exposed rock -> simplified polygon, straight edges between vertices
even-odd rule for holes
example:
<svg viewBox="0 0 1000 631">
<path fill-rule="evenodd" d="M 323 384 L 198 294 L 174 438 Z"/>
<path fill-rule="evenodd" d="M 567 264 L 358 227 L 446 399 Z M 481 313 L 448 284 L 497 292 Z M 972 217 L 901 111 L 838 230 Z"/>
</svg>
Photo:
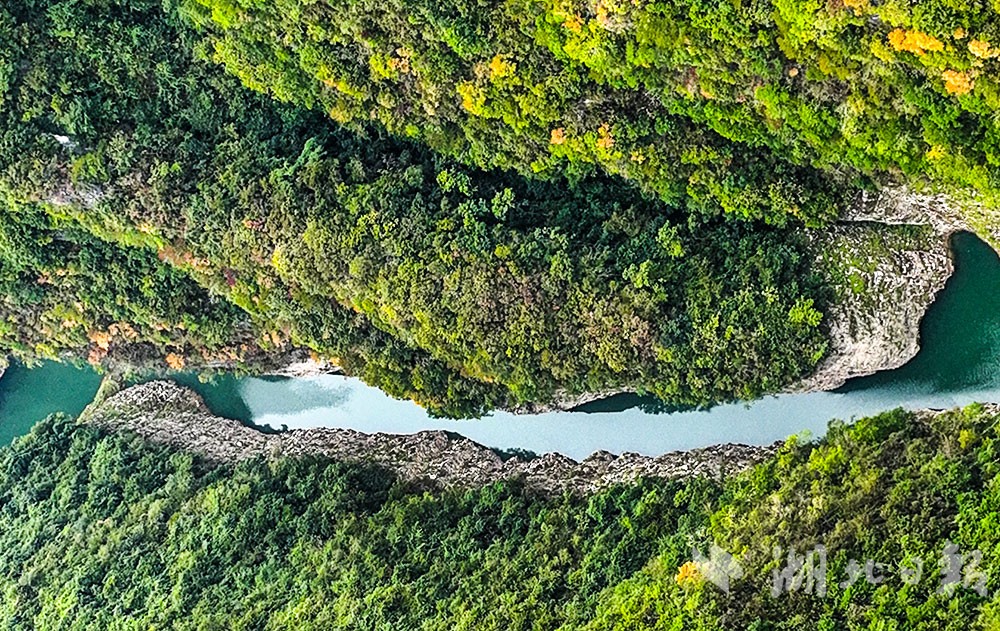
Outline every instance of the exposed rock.
<svg viewBox="0 0 1000 631">
<path fill-rule="evenodd" d="M 87 209 L 92 209 L 96 207 L 104 197 L 105 193 L 100 187 L 92 186 L 75 186 L 68 184 L 63 184 L 44 197 L 41 201 L 56 206 L 75 206 Z"/>
<path fill-rule="evenodd" d="M 901 186 L 884 187 L 876 192 L 863 191 L 857 201 L 847 210 L 841 220 L 847 222 L 870 222 L 893 225 L 930 225 L 938 234 L 949 234 L 956 231 L 973 229 L 952 199 L 943 194 L 921 194 Z M 963 204 L 965 209 L 970 204 Z"/>
<path fill-rule="evenodd" d="M 343 461 L 368 462 L 387 467 L 406 480 L 432 483 L 438 486 L 469 488 L 504 479 L 521 479 L 530 488 L 549 493 L 573 492 L 582 493 L 643 477 L 670 478 L 731 475 L 773 454 L 777 446 L 765 447 L 729 444 L 682 452 L 673 452 L 653 458 L 631 453 L 616 456 L 604 451 L 596 453 L 579 463 L 555 452 L 533 458 L 516 455 L 504 458 L 495 451 L 466 438 L 443 431 L 425 431 L 410 435 L 367 434 L 347 429 L 309 429 L 266 434 L 235 421 L 213 416 L 196 393 L 169 381 L 155 381 L 121 390 L 88 409 L 82 420 L 110 429 L 131 431 L 151 441 L 173 445 L 214 460 L 231 462 L 256 457 L 320 455 Z"/>
<path fill-rule="evenodd" d="M 829 351 L 814 373 L 791 389 L 795 391 L 829 390 L 843 385 L 848 379 L 900 367 L 920 351 L 919 330 L 921 318 L 954 271 L 949 243 L 950 237 L 955 231 L 969 230 L 997 246 L 1000 242 L 1000 223 L 991 211 L 973 198 L 961 199 L 942 194 L 923 194 L 902 186 L 890 186 L 875 192 L 863 192 L 845 214 L 841 223 L 828 232 L 813 234 L 818 254 L 818 265 L 837 292 L 835 304 L 825 313 L 830 339 Z"/>
<path fill-rule="evenodd" d="M 304 377 L 328 374 L 343 374 L 342 367 L 326 360 L 316 359 L 304 350 L 296 350 L 288 353 L 276 361 L 277 367 L 265 374 L 276 376 L 293 377 Z"/>
<path fill-rule="evenodd" d="M 857 203 L 846 214 L 844 219 L 850 221 L 873 221 L 889 224 L 928 224 L 941 234 L 947 234 L 957 231 L 965 230 L 975 233 L 1000 253 L 1000 206 L 983 204 L 975 190 L 955 191 L 948 195 L 919 193 L 902 186 L 884 187 L 882 191 L 862 194 Z"/>
<path fill-rule="evenodd" d="M 918 353 L 920 323 L 926 311 L 952 274 L 954 268 L 949 245 L 949 235 L 924 226 L 853 223 L 843 223 L 813 237 L 817 253 L 817 264 L 838 295 L 826 311 L 825 318 L 830 344 L 827 354 L 812 375 L 789 389 L 793 391 L 831 390 L 843 385 L 848 379 L 902 366 Z"/>
<path fill-rule="evenodd" d="M 594 401 L 605 399 L 620 394 L 631 392 L 629 388 L 619 388 L 611 390 L 578 394 L 571 394 L 567 392 L 557 393 L 552 402 L 540 403 L 528 402 L 506 410 L 516 414 L 540 414 L 558 411 L 568 411 Z"/>
</svg>

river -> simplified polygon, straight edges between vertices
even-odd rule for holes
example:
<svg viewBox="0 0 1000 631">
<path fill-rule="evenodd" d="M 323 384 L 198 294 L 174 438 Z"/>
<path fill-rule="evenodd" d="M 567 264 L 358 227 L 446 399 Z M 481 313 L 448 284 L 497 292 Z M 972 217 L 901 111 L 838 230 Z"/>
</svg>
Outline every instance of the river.
<svg viewBox="0 0 1000 631">
<path fill-rule="evenodd" d="M 953 237 L 956 270 L 921 323 L 922 351 L 904 367 L 851 381 L 838 391 L 770 396 L 753 402 L 719 405 L 710 409 L 665 412 L 652 402 L 633 395 L 621 395 L 586 405 L 576 411 L 523 415 L 498 412 L 480 420 L 458 421 L 431 418 L 413 402 L 396 400 L 354 378 L 328 375 L 302 378 L 221 377 L 206 385 L 193 374 L 180 374 L 175 380 L 199 391 L 213 413 L 271 429 L 321 427 L 345 427 L 367 432 L 413 433 L 427 428 L 454 431 L 491 447 L 524 449 L 538 453 L 557 452 L 579 459 L 601 449 L 617 453 L 630 451 L 651 455 L 727 442 L 768 444 L 794 434 L 822 435 L 830 418 L 851 419 L 900 406 L 912 408 L 946 408 L 978 401 L 1000 401 L 1000 259 L 986 244 L 967 232 Z M 4 443 L 28 431 L 35 422 L 55 411 L 78 414 L 94 395 L 101 379 L 93 370 L 48 362 L 30 370 L 15 363 L 0 380 L 0 440 Z"/>
</svg>

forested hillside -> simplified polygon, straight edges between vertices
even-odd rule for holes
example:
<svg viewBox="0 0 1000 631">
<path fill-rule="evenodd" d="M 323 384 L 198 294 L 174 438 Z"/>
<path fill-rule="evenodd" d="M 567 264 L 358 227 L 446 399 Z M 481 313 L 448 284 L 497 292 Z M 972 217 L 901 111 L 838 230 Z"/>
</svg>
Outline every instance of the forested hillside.
<svg viewBox="0 0 1000 631">
<path fill-rule="evenodd" d="M 880 337 L 830 344 L 872 325 L 839 303 L 880 304 L 878 278 L 869 284 L 839 263 L 895 275 L 891 251 L 831 252 L 839 232 L 830 228 L 862 191 L 897 185 L 948 194 L 945 231 L 970 227 L 988 239 L 1000 234 L 994 176 L 994 62 L 1000 55 L 1000 32 L 991 7 L 856 1 L 815 5 L 797 0 L 703 3 L 680 0 L 656 3 L 442 2 L 379 3 L 322 1 L 138 0 L 10 0 L 0 6 L 0 189 L 12 235 L 21 221 L 40 222 L 64 244 L 143 260 L 213 304 L 194 331 L 165 338 L 159 316 L 90 305 L 88 319 L 43 342 L 35 337 L 52 326 L 28 324 L 22 299 L 7 305 L 5 348 L 48 357 L 68 349 L 94 360 L 132 355 L 165 368 L 235 363 L 249 369 L 290 349 L 310 351 L 398 397 L 413 398 L 436 413 L 459 416 L 621 390 L 642 391 L 670 403 L 703 404 L 775 393 L 809 374 L 832 348 L 866 349 Z M 66 284 L 50 287 L 46 321 L 88 303 Z M 27 296 L 37 283 L 10 259 L 12 292 Z M 925 305 L 934 297 L 903 281 L 885 283 Z M 150 297 L 176 291 L 152 278 L 143 289 Z M 883 241 L 874 225 L 856 243 Z M 116 334 L 123 322 L 136 332 L 136 341 Z"/>
<path fill-rule="evenodd" d="M 0 0 L 0 355 L 78 360 L 110 368 L 262 370 L 307 352 L 435 414 L 465 416 L 622 390 L 650 393 L 673 405 L 750 399 L 797 384 L 831 355 L 843 360 L 828 384 L 905 361 L 917 346 L 915 324 L 953 269 L 947 234 L 969 228 L 1000 246 L 998 147 L 1000 4 L 957 0 L 587 0 Z M 1000 408 L 973 406 L 944 413 L 891 412 L 832 429 L 816 443 L 792 438 L 766 461 L 729 479 L 640 480 L 592 492 L 545 493 L 516 479 L 451 488 L 370 465 L 281 455 L 223 463 L 54 416 L 0 452 L 0 626 L 6 629 L 784 629 L 959 630 L 1000 628 L 1000 456 Z M 867 215 L 860 193 L 898 192 Z"/>
<path fill-rule="evenodd" d="M 348 122 L 375 120 L 395 132 L 418 138 L 439 150 L 475 164 L 510 167 L 533 173 L 586 172 L 589 164 L 622 175 L 669 201 L 690 193 L 700 207 L 781 222 L 782 212 L 816 223 L 836 214 L 829 202 L 837 183 L 892 179 L 937 186 L 955 194 L 973 193 L 995 206 L 999 189 L 995 166 L 1000 155 L 995 118 L 1000 96 L 996 72 L 1000 48 L 1000 21 L 995 3 L 945 0 L 840 0 L 653 1 L 506 0 L 492 3 L 463 0 L 401 2 L 172 0 L 212 40 L 214 56 L 248 85 Z"/>
<path fill-rule="evenodd" d="M 463 417 L 627 390 L 652 394 L 667 404 L 701 405 L 799 388 L 832 388 L 851 376 L 899 365 L 917 351 L 917 321 L 954 269 L 947 235 L 970 228 L 1000 248 L 1000 79 L 1000 4 L 983 0 L 498 0 L 0 0 L 0 355 L 85 361 L 114 370 L 263 370 L 307 353 L 436 414 Z M 0 452 L 0 627 L 7 629 L 773 629 L 1000 629 L 1000 453 L 1000 408 L 975 406 L 943 413 L 895 412 L 832 427 L 824 439 L 750 451 L 776 455 L 730 479 L 640 480 L 583 494 L 587 484 L 529 486 L 518 478 L 487 484 L 404 479 L 389 467 L 280 455 L 281 436 L 267 459 L 220 462 L 55 416 Z M 553 472 L 590 467 L 551 458 Z M 497 454 L 494 470 L 517 471 Z"/>
<path fill-rule="evenodd" d="M 61 358 L 67 352 L 96 364 L 114 362 L 118 365 L 142 368 L 168 366 L 181 369 L 188 361 L 196 365 L 233 367 L 249 361 L 262 360 L 263 353 L 247 314 L 234 305 L 213 296 L 181 272 L 158 260 L 153 252 L 106 243 L 73 226 L 56 227 L 51 218 L 34 206 L 21 206 L 0 214 L 0 310 L 4 318 L 0 324 L 0 347 L 23 362 Z"/>
<path fill-rule="evenodd" d="M 731 480 L 643 481 L 584 495 L 547 496 L 527 491 L 514 481 L 450 492 L 394 480 L 392 471 L 315 459 L 250 460 L 235 466 L 213 464 L 130 437 L 52 417 L 0 453 L 0 619 L 4 628 L 393 629 L 923 629 L 933 631 L 996 627 L 997 560 L 998 443 L 996 410 L 974 407 L 935 415 L 892 412 L 847 426 L 837 423 L 817 445 L 789 441 L 775 457 Z M 712 543 L 733 553 L 743 572 L 732 572 L 728 595 L 710 582 L 717 564 L 692 563 L 692 546 L 707 554 Z M 772 570 L 786 572 L 789 548 L 802 557 L 825 545 L 826 571 L 791 574 L 775 597 Z M 938 562 L 961 553 L 956 574 Z"/>
<path fill-rule="evenodd" d="M 836 215 L 842 189 L 782 161 L 705 131 L 681 131 L 673 148 L 685 153 L 663 162 L 673 193 L 650 199 L 613 176 L 572 174 L 539 181 L 506 170 L 479 171 L 373 128 L 342 129 L 322 113 L 283 105 L 243 87 L 202 56 L 213 43 L 149 0 L 124 0 L 108 3 L 41 0 L 4 3 L 0 19 L 2 126 L 0 185 L 11 221 L 43 212 L 56 230 L 85 231 L 109 243 L 150 253 L 243 310 L 259 332 L 262 349 L 305 347 L 398 396 L 414 398 L 439 413 L 474 414 L 493 407 L 615 388 L 641 389 L 673 402 L 700 403 L 773 391 L 811 370 L 825 350 L 821 308 L 831 295 L 812 268 L 806 238 L 797 229 L 721 218 L 734 193 L 758 215 L 784 225 L 786 210 L 811 222 Z M 62 306 L 76 300 L 67 290 Z"/>
</svg>

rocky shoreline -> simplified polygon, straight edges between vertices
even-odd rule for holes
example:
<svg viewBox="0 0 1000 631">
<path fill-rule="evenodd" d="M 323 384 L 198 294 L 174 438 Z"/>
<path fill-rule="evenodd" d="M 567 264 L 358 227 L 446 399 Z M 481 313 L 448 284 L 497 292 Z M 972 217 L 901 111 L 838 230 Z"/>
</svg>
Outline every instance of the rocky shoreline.
<svg viewBox="0 0 1000 631">
<path fill-rule="evenodd" d="M 841 221 L 824 234 L 813 238 L 817 256 L 817 265 L 838 295 L 825 315 L 830 345 L 827 355 L 812 374 L 788 390 L 795 392 L 827 391 L 842 386 L 849 379 L 901 367 L 920 351 L 920 321 L 955 270 L 949 239 L 956 231 L 971 230 L 953 201 L 942 195 L 919 194 L 903 187 L 890 187 L 877 192 L 863 192 Z"/>
<path fill-rule="evenodd" d="M 949 241 L 954 232 L 973 229 L 949 199 L 942 195 L 926 195 L 896 186 L 874 193 L 862 193 L 840 222 L 823 231 L 806 231 L 816 256 L 816 265 L 837 295 L 823 316 L 830 343 L 829 351 L 812 374 L 786 388 L 784 392 L 801 393 L 835 390 L 851 379 L 901 367 L 920 351 L 919 329 L 922 318 L 955 270 Z M 570 410 L 586 403 L 629 391 L 622 388 L 599 393 L 567 394 L 550 403 L 522 405 L 510 411 L 527 414 Z"/>
<path fill-rule="evenodd" d="M 367 434 L 347 429 L 316 429 L 294 430 L 273 434 L 261 432 L 234 420 L 213 416 L 196 393 L 169 381 L 154 381 L 124 389 L 95 402 L 81 417 L 82 421 L 114 431 L 130 431 L 151 442 L 169 444 L 217 462 L 233 462 L 249 458 L 321 456 L 343 461 L 372 463 L 391 469 L 403 480 L 446 488 L 468 488 L 486 485 L 501 480 L 520 480 L 531 490 L 552 494 L 583 493 L 644 477 L 673 479 L 700 476 L 716 478 L 733 475 L 774 454 L 778 445 L 764 447 L 738 444 L 728 444 L 665 454 L 654 458 L 631 453 L 616 456 L 602 450 L 579 462 L 554 452 L 542 455 L 503 454 L 456 434 L 440 431 L 425 431 L 409 435 Z"/>
<path fill-rule="evenodd" d="M 877 232 L 862 223 L 844 223 L 836 226 L 817 239 L 818 249 L 817 267 L 824 271 L 828 283 L 839 294 L 823 315 L 829 341 L 828 352 L 813 373 L 786 390 L 790 392 L 828 391 L 840 387 L 850 379 L 900 367 L 916 356 L 920 349 L 920 324 L 926 312 L 955 270 L 950 244 L 950 234 L 931 231 L 926 226 L 881 224 Z"/>
</svg>

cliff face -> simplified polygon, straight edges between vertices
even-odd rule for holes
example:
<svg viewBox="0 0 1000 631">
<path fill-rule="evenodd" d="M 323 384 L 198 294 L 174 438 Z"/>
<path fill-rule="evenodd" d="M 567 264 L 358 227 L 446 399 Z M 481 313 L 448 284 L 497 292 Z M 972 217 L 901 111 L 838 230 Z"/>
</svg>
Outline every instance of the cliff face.
<svg viewBox="0 0 1000 631">
<path fill-rule="evenodd" d="M 824 315 L 830 346 L 826 355 L 813 374 L 789 390 L 796 391 L 832 390 L 842 385 L 849 379 L 899 367 L 914 357 L 920 349 L 919 331 L 922 318 L 954 271 L 949 244 L 950 232 L 939 232 L 934 226 L 900 224 L 848 222 L 836 225 L 813 239 L 817 254 L 817 265 L 836 294 Z"/>
<path fill-rule="evenodd" d="M 863 192 L 854 204 L 848 208 L 843 218 L 845 222 L 868 222 L 892 225 L 928 225 L 938 234 L 947 234 L 960 230 L 974 230 L 973 225 L 964 218 L 979 206 L 973 203 L 964 203 L 960 206 L 953 200 L 944 194 L 921 194 L 902 186 L 885 187 L 877 192 Z"/>
<path fill-rule="evenodd" d="M 196 393 L 171 382 L 156 381 L 124 389 L 93 405 L 84 415 L 83 421 L 117 431 L 131 431 L 146 439 L 179 447 L 216 461 L 231 461 L 260 457 L 319 455 L 342 461 L 367 462 L 385 466 L 405 480 L 430 483 L 438 486 L 467 488 L 505 479 L 521 479 L 531 489 L 549 493 L 583 493 L 641 477 L 678 478 L 693 476 L 717 477 L 734 474 L 773 454 L 776 448 L 730 444 L 683 452 L 673 452 L 654 458 L 633 454 L 614 455 L 599 451 L 581 462 L 553 453 L 535 457 L 515 456 L 503 457 L 493 450 L 460 436 L 442 431 L 426 431 L 411 435 L 368 434 L 346 429 L 318 429 L 296 430 L 268 435 L 235 421 L 213 416 Z"/>
<path fill-rule="evenodd" d="M 902 187 L 889 187 L 877 192 L 863 192 L 839 223 L 822 230 L 805 231 L 812 244 L 816 268 L 833 292 L 824 312 L 824 323 L 827 328 L 829 345 L 826 355 L 812 374 L 786 389 L 790 393 L 834 390 L 850 379 L 901 367 L 920 351 L 919 331 L 922 318 L 955 270 L 948 241 L 955 231 L 972 230 L 992 244 L 1000 244 L 1000 220 L 985 224 L 975 221 L 986 212 L 981 205 L 968 200 L 960 204 L 944 195 L 921 194 Z M 571 396 L 567 394 L 553 404 L 523 406 L 515 412 L 534 413 L 569 409 L 625 390 Z"/>
<path fill-rule="evenodd" d="M 823 232 L 810 233 L 817 253 L 817 267 L 836 293 L 825 315 L 830 341 L 828 353 L 811 376 L 789 389 L 793 391 L 832 390 L 842 385 L 849 379 L 899 367 L 914 357 L 920 349 L 920 320 L 954 271 L 949 241 L 954 231 L 972 230 L 992 244 L 1000 242 L 995 231 L 1000 223 L 993 222 L 987 230 L 976 220 L 986 211 L 973 200 L 957 201 L 940 194 L 921 194 L 904 187 L 887 187 L 878 192 L 862 193 L 838 224 Z"/>
</svg>

